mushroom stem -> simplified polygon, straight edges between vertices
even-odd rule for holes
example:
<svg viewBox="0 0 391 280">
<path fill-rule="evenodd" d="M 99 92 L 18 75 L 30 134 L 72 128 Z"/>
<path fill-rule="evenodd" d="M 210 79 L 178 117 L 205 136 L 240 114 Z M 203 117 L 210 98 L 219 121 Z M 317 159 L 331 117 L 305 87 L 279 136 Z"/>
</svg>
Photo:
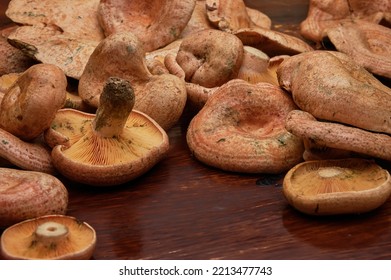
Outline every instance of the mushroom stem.
<svg viewBox="0 0 391 280">
<path fill-rule="evenodd" d="M 47 246 L 52 246 L 57 243 L 67 238 L 69 232 L 68 227 L 62 224 L 55 222 L 50 222 L 50 221 L 42 224 L 37 227 L 34 233 L 35 237 L 36 237 L 35 241 L 39 242 L 44 245 Z"/>
<path fill-rule="evenodd" d="M 93 130 L 102 137 L 110 138 L 118 136 L 122 132 L 128 117 L 134 106 L 135 102 L 135 97 L 133 88 L 131 86 L 129 81 L 115 77 L 110 77 L 107 81 L 103 89 L 103 91 L 100 97 L 100 104 L 97 110 L 96 115 L 93 121 Z"/>
</svg>

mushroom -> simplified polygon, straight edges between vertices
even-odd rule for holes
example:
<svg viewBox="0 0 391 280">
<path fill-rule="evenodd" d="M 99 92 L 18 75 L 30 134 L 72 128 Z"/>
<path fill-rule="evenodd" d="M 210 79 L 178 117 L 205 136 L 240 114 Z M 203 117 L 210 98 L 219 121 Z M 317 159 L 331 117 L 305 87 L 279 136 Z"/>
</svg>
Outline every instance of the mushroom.
<svg viewBox="0 0 391 280">
<path fill-rule="evenodd" d="M 45 132 L 45 139 L 50 146 L 54 146 L 52 153 L 53 163 L 60 173 L 74 181 L 95 186 L 108 186 L 121 184 L 129 181 L 145 173 L 161 160 L 167 154 L 169 147 L 168 135 L 152 118 L 141 112 L 132 109 L 135 101 L 135 95 L 129 82 L 119 78 L 111 77 L 107 81 L 100 96 L 100 105 L 95 115 L 71 109 L 63 109 L 59 110 L 49 130 Z"/>
<path fill-rule="evenodd" d="M 212 29 L 216 29 L 215 28 L 209 20 L 207 16 L 205 0 L 196 0 L 195 2 L 195 6 L 193 10 L 193 12 L 189 21 L 182 32 L 180 36 L 182 39 L 190 35 L 202 30 Z"/>
<path fill-rule="evenodd" d="M 181 33 L 184 29 L 189 21 L 193 12 L 195 5 L 195 0 L 153 0 L 147 2 L 143 0 L 135 0 L 131 1 L 123 0 L 101 0 L 99 6 L 98 18 L 105 33 L 106 37 L 116 33 L 131 32 L 138 37 L 145 51 L 152 51 L 164 46 L 178 39 Z"/>
<path fill-rule="evenodd" d="M 233 34 L 237 36 L 241 40 L 244 45 L 251 46 L 260 50 L 266 53 L 270 57 L 282 55 L 293 55 L 306 52 L 313 51 L 313 48 L 307 43 L 300 38 L 277 31 L 259 27 L 255 27 L 251 28 L 243 28 L 236 30 Z"/>
<path fill-rule="evenodd" d="M 296 209 L 304 213 L 312 215 L 324 215 L 353 214 L 362 213 L 374 210 L 386 202 L 391 193 L 391 181 L 389 172 L 371 160 L 356 158 L 354 159 L 344 159 L 330 160 L 308 161 L 300 163 L 288 171 L 283 180 L 283 193 L 289 204 Z"/>
<path fill-rule="evenodd" d="M 390 0 L 371 0 L 373 1 L 362 0 L 310 0 L 307 17 L 300 23 L 300 34 L 304 37 L 315 42 L 321 42 L 326 35 L 325 31 L 329 28 L 332 28 L 336 26 L 342 21 L 349 21 L 353 19 L 360 19 L 376 23 L 380 23 L 382 18 L 391 23 Z"/>
<path fill-rule="evenodd" d="M 4 228 L 27 219 L 36 218 L 36 217 L 51 214 L 65 214 L 68 203 L 68 191 L 60 180 L 53 176 L 42 172 L 28 171 L 9 168 L 0 168 L 0 175 L 1 179 L 0 186 L 0 228 Z"/>
<path fill-rule="evenodd" d="M 55 175 L 56 171 L 52 163 L 51 154 L 47 147 L 42 143 L 38 141 L 33 143 L 24 141 L 20 139 L 12 134 L 0 128 L 0 158 L 4 159 L 10 163 L 19 167 L 26 170 L 42 172 Z"/>
<path fill-rule="evenodd" d="M 48 64 L 37 64 L 32 66 L 21 75 L 6 92 L 0 106 L 0 127 L 7 131 L 24 140 L 30 141 L 38 137 L 45 130 L 49 127 L 57 110 L 61 108 L 65 104 L 66 96 L 66 90 L 67 82 L 66 77 L 62 70 L 56 66 Z"/>
<path fill-rule="evenodd" d="M 251 84 L 243 80 L 233 79 L 222 86 L 209 98 L 203 107 L 190 122 L 187 132 L 187 142 L 192 155 L 197 159 L 207 165 L 227 171 L 247 173 L 280 173 L 286 171 L 302 160 L 303 146 L 301 139 L 288 132 L 284 127 L 287 114 L 296 107 L 291 98 L 278 87 L 268 83 Z"/>
<path fill-rule="evenodd" d="M 362 66 L 372 73 L 391 79 L 391 50 L 389 44 L 391 41 L 391 29 L 371 22 L 360 20 L 350 21 L 342 22 L 335 27 L 326 30 L 327 36 L 337 50 L 348 55 L 358 64 Z"/>
<path fill-rule="evenodd" d="M 88 260 L 92 257 L 97 241 L 95 230 L 88 224 L 79 220 L 74 217 L 62 215 L 47 215 L 23 221 L 7 228 L 1 235 L 1 251 L 2 255 L 5 259 L 38 260 Z"/>
<path fill-rule="evenodd" d="M 79 81 L 78 92 L 80 97 L 89 105 L 96 108 L 99 106 L 99 99 L 103 86 L 108 78 L 112 76 L 116 76 L 130 81 L 134 90 L 136 97 L 136 101 L 134 108 L 148 115 L 156 121 L 162 127 L 167 130 L 173 126 L 179 119 L 184 109 L 187 98 L 184 81 L 171 74 L 152 75 L 146 65 L 145 52 L 139 40 L 131 32 L 124 32 L 122 33 L 116 33 L 105 38 L 96 48 L 90 57 L 82 75 Z"/>
<path fill-rule="evenodd" d="M 339 52 L 325 51 L 320 50 L 296 55 L 284 60 L 276 71 L 280 86 L 292 93 L 293 100 L 300 109 L 309 113 L 318 119 L 333 121 L 376 132 L 391 133 L 391 89 L 384 85 L 371 74 L 362 67 L 356 63 L 347 55 Z"/>
<path fill-rule="evenodd" d="M 391 136 L 381 133 L 376 133 L 338 123 L 323 121 L 319 121 L 312 115 L 310 113 L 299 110 L 293 110 L 288 114 L 285 126 L 287 130 L 298 137 L 305 139 L 315 146 L 324 146 L 336 149 L 343 150 L 383 159 L 390 161 L 391 159 Z"/>
</svg>

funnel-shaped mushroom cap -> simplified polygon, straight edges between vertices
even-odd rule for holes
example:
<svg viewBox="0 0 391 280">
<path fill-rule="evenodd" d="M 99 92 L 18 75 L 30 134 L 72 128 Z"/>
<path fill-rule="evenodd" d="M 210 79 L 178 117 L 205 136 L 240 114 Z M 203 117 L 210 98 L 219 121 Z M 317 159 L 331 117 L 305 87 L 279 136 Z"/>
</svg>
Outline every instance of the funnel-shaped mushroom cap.
<svg viewBox="0 0 391 280">
<path fill-rule="evenodd" d="M 285 171 L 302 160 L 303 144 L 300 139 L 287 131 L 284 127 L 286 115 L 292 110 L 296 108 L 291 98 L 278 87 L 268 83 L 251 84 L 242 80 L 234 79 L 221 86 L 207 101 L 204 106 L 192 120 L 187 131 L 187 142 L 191 151 L 196 158 L 205 164 L 229 171 L 248 173 L 279 173 Z"/>
<path fill-rule="evenodd" d="M 48 215 L 32 219 L 23 221 L 8 228 L 4 231 L 1 237 L 1 252 L 4 258 L 9 259 L 39 259 L 74 260 L 86 260 L 91 258 L 96 244 L 96 234 L 94 229 L 87 223 L 80 221 L 73 217 L 61 215 Z"/>
<path fill-rule="evenodd" d="M 195 0 L 149 0 L 151 1 L 137 0 L 130 1 L 124 0 L 100 0 L 98 17 L 106 36 L 120 32 L 131 32 L 139 38 L 143 45 L 146 51 L 152 51 L 164 46 L 172 42 L 178 38 L 190 19 L 195 5 Z"/>
<path fill-rule="evenodd" d="M 391 78 L 391 50 L 390 46 L 391 38 L 391 29 L 371 22 L 360 20 L 350 21 L 342 22 L 335 27 L 331 28 L 326 31 L 328 37 L 338 51 L 342 52 L 348 55 L 357 63 L 373 73 L 384 77 Z"/>
<path fill-rule="evenodd" d="M 390 21 L 391 7 L 391 2 L 388 0 L 371 0 L 373 1 L 361 0 L 311 0 L 309 3 L 309 8 L 307 18 L 300 24 L 300 31 L 303 36 L 304 37 L 315 42 L 320 42 L 326 35 L 326 31 L 328 28 L 332 28 L 336 26 L 342 21 L 356 19 L 361 19 L 375 23 L 379 23 L 383 19 Z"/>
<path fill-rule="evenodd" d="M 107 186 L 121 184 L 136 178 L 149 170 L 166 155 L 169 147 L 169 141 L 166 132 L 150 117 L 138 111 L 132 110 L 135 101 L 133 90 L 128 82 L 117 78 L 109 78 L 100 98 L 100 105 L 95 115 L 69 109 L 60 110 L 52 124 L 52 128 L 45 133 L 45 138 L 51 146 L 56 145 L 52 151 L 53 163 L 62 174 L 75 181 L 96 186 Z"/>
<path fill-rule="evenodd" d="M 280 86 L 291 92 L 296 105 L 302 110 L 307 112 L 320 119 L 348 124 L 353 126 L 372 131 L 379 132 L 391 133 L 391 89 L 384 85 L 371 74 L 345 54 L 339 52 L 323 51 L 314 51 L 296 55 L 286 59 L 281 63 L 277 70 L 277 75 Z"/>
<path fill-rule="evenodd" d="M 357 159 L 324 160 L 303 162 L 290 169 L 283 180 L 283 192 L 287 200 L 292 206 L 300 211 L 308 214 L 317 215 L 348 214 L 368 212 L 382 205 L 389 197 L 391 193 L 391 181 L 389 172 L 378 165 L 373 161 L 356 158 Z"/>
</svg>

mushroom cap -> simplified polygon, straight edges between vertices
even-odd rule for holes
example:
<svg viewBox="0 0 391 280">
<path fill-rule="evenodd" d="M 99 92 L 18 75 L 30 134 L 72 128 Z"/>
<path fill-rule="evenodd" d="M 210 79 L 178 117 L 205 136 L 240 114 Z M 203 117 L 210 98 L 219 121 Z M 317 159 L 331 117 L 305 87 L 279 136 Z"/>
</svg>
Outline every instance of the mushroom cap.
<svg viewBox="0 0 391 280">
<path fill-rule="evenodd" d="M 0 175 L 1 179 L 0 186 L 0 228 L 4 228 L 21 221 L 49 214 L 65 214 L 68 203 L 68 191 L 59 179 L 51 175 L 45 173 L 7 168 L 0 168 Z"/>
<path fill-rule="evenodd" d="M 195 0 L 149 0 L 151 1 L 137 0 L 130 1 L 124 0 L 100 0 L 98 18 L 106 36 L 120 32 L 131 32 L 138 37 L 146 51 L 153 51 L 170 43 L 179 38 L 180 34 L 184 29 L 189 21 L 193 12 L 195 5 Z"/>
<path fill-rule="evenodd" d="M 324 51 L 311 51 L 286 58 L 280 65 L 277 70 L 277 75 L 280 86 L 292 93 L 293 100 L 300 109 L 309 113 L 319 119 L 341 123 L 376 132 L 391 133 L 391 89 L 384 85 L 371 74 L 361 66 L 356 63 L 347 55 L 340 52 Z"/>
<path fill-rule="evenodd" d="M 185 74 L 185 80 L 188 82 L 198 84 L 202 86 L 210 88 L 221 85 L 237 76 L 239 70 L 243 59 L 243 44 L 237 37 L 229 33 L 223 31 L 210 29 L 212 30 L 203 30 L 193 34 L 183 39 L 177 54 L 176 59 L 177 64 L 182 68 Z"/>
<path fill-rule="evenodd" d="M 107 138 L 101 137 L 93 130 L 92 125 L 95 115 L 71 109 L 60 109 L 52 123 L 51 129 L 45 132 L 45 139 L 53 139 L 47 141 L 52 146 L 56 144 L 55 139 L 62 139 L 52 150 L 53 165 L 65 176 L 75 181 L 96 186 L 108 186 L 121 184 L 136 178 L 149 170 L 165 156 L 168 151 L 169 145 L 168 135 L 153 119 L 141 112 L 134 110 L 130 113 L 123 131 L 118 137 Z"/>
<path fill-rule="evenodd" d="M 187 143 L 193 155 L 200 161 L 208 165 L 227 171 L 250 173 L 280 173 L 287 170 L 302 160 L 303 144 L 300 139 L 287 131 L 284 126 L 287 113 L 296 108 L 291 98 L 278 87 L 268 83 L 251 84 L 243 80 L 234 79 L 221 86 L 207 101 L 204 106 L 192 120 L 189 125 L 187 133 Z"/>
<path fill-rule="evenodd" d="M 11 226 L 2 232 L 1 241 L 1 252 L 4 258 L 9 259 L 44 259 L 67 260 L 85 260 L 90 259 L 94 251 L 97 239 L 95 230 L 88 224 L 73 217 L 62 215 L 47 215 L 27 220 L 26 220 Z M 66 236 L 55 236 L 62 233 L 63 226 L 68 230 Z M 46 239 L 41 237 L 42 231 L 44 232 Z M 64 237 L 57 240 L 54 237 Z M 38 227 L 41 232 L 37 232 Z"/>
<path fill-rule="evenodd" d="M 348 55 L 357 63 L 372 73 L 389 78 L 391 78 L 391 49 L 389 45 L 391 41 L 391 29 L 381 25 L 362 20 L 358 20 L 354 21 L 346 21 L 342 22 L 335 27 L 326 30 L 327 36 L 337 50 Z"/>
<path fill-rule="evenodd" d="M 283 33 L 281 32 L 260 27 L 254 27 L 250 28 L 243 28 L 236 30 L 233 34 L 237 36 L 241 40 L 244 45 L 251 46 L 261 50 L 271 57 L 281 55 L 293 55 L 306 52 L 313 51 L 313 47 L 301 39 L 297 37 Z"/>
<path fill-rule="evenodd" d="M 378 165 L 373 161 L 358 158 L 350 159 L 319 160 L 302 162 L 290 169 L 285 176 L 283 182 L 283 192 L 289 204 L 301 212 L 313 215 L 326 215 L 345 214 L 364 213 L 375 209 L 381 206 L 389 197 L 391 193 L 391 181 L 389 172 Z"/>
<path fill-rule="evenodd" d="M 338 123 L 323 121 L 318 121 L 314 116 L 307 112 L 298 110 L 292 110 L 287 116 L 285 126 L 287 130 L 298 137 L 310 142 L 315 145 L 328 147 L 346 151 L 351 151 L 358 154 L 370 156 L 391 161 L 391 136 L 385 134 L 372 132 Z"/>
<path fill-rule="evenodd" d="M 37 64 L 32 66 L 24 72 L 6 92 L 0 106 L 0 127 L 20 138 L 27 141 L 32 140 L 39 136 L 45 130 L 49 127 L 57 110 L 61 108 L 65 103 L 66 99 L 66 90 L 67 82 L 66 77 L 63 71 L 55 65 L 47 64 Z"/>
</svg>

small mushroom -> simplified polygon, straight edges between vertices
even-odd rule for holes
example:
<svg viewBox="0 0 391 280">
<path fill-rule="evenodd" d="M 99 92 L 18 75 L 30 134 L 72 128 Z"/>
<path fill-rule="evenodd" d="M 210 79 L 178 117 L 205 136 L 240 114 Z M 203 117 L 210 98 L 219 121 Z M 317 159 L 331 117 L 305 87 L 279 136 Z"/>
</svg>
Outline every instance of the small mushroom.
<svg viewBox="0 0 391 280">
<path fill-rule="evenodd" d="M 136 97 L 136 101 L 134 108 L 148 115 L 156 121 L 162 127 L 167 130 L 173 126 L 179 119 L 184 109 L 187 98 L 184 81 L 172 74 L 163 74 L 155 75 L 151 74 L 147 67 L 144 49 L 137 37 L 128 31 L 111 35 L 100 42 L 90 57 L 82 75 L 79 81 L 78 92 L 80 97 L 89 105 L 96 108 L 99 106 L 99 99 L 103 86 L 109 77 L 114 76 L 130 81 L 134 90 Z"/>
<path fill-rule="evenodd" d="M 389 45 L 391 41 L 391 29 L 371 22 L 360 20 L 348 21 L 342 22 L 335 27 L 326 30 L 327 36 L 337 50 L 348 55 L 357 63 L 372 73 L 391 79 L 391 50 Z"/>
<path fill-rule="evenodd" d="M 190 150 L 196 159 L 208 165 L 227 171 L 247 173 L 280 173 L 286 171 L 302 160 L 303 144 L 299 137 L 294 136 L 285 129 L 285 118 L 290 111 L 296 108 L 291 98 L 278 87 L 268 83 L 251 84 L 243 80 L 234 79 L 221 86 L 207 101 L 204 106 L 190 122 L 187 132 L 187 142 Z"/>
<path fill-rule="evenodd" d="M 124 0 L 101 0 L 99 6 L 98 18 L 104 31 L 106 36 L 109 36 L 116 33 L 131 32 L 138 37 L 145 51 L 152 51 L 164 46 L 178 39 L 181 33 L 184 29 L 189 21 L 193 12 L 195 5 L 195 0 L 149 0 L 151 1 L 137 0 L 130 1 Z"/>
<path fill-rule="evenodd" d="M 292 110 L 287 116 L 286 124 L 285 125 L 287 130 L 296 136 L 311 142 L 312 145 L 321 146 L 342 150 L 349 151 L 360 154 L 383 159 L 390 161 L 391 159 L 391 136 L 386 134 L 372 132 L 362 129 L 338 123 L 323 121 L 319 121 L 312 115 L 310 113 L 298 110 Z"/>
<path fill-rule="evenodd" d="M 293 100 L 300 109 L 309 113 L 318 119 L 341 123 L 376 132 L 391 133 L 391 89 L 383 84 L 361 66 L 356 63 L 347 55 L 339 52 L 325 51 L 317 51 L 309 52 L 296 55 L 284 60 L 277 69 L 277 75 L 280 86 L 292 93 Z"/>
<path fill-rule="evenodd" d="M 0 186 L 0 228 L 4 228 L 27 219 L 35 218 L 41 216 L 51 214 L 65 214 L 68 203 L 68 191 L 60 180 L 53 176 L 45 173 L 39 172 L 21 170 L 9 168 L 0 168 L 0 175 L 1 179 Z"/>
<path fill-rule="evenodd" d="M 128 81 L 113 77 L 108 79 L 100 96 L 100 105 L 95 115 L 69 109 L 59 110 L 51 128 L 45 132 L 45 138 L 49 145 L 54 146 L 52 153 L 53 163 L 60 173 L 74 181 L 96 186 L 108 186 L 121 184 L 129 181 L 145 173 L 161 160 L 168 153 L 169 143 L 168 135 L 152 118 L 136 110 L 132 110 L 135 100 L 133 89 Z"/>
<path fill-rule="evenodd" d="M 32 66 L 19 77 L 5 93 L 0 106 L 0 127 L 7 131 L 24 140 L 30 141 L 38 137 L 43 131 L 47 129 L 54 118 L 56 111 L 65 105 L 67 80 L 65 75 L 61 69 L 56 66 L 49 64 L 37 64 Z"/>
<path fill-rule="evenodd" d="M 1 235 L 1 251 L 2 255 L 5 259 L 34 260 L 87 260 L 91 258 L 93 254 L 97 240 L 95 230 L 88 224 L 70 216 L 60 215 L 47 215 L 23 221 L 7 228 Z"/>
<path fill-rule="evenodd" d="M 251 46 L 260 50 L 266 53 L 270 57 L 282 55 L 293 55 L 306 52 L 313 51 L 313 47 L 301 39 L 295 36 L 289 35 L 285 33 L 265 28 L 257 27 L 251 28 L 243 28 L 236 30 L 233 34 L 237 36 L 241 40 L 244 45 Z"/>
<path fill-rule="evenodd" d="M 298 164 L 288 171 L 283 180 L 283 193 L 289 204 L 301 212 L 312 215 L 358 214 L 371 211 L 379 207 L 386 202 L 391 193 L 391 181 L 389 172 L 378 165 L 374 161 L 356 158 L 354 159 L 344 159 L 330 160 L 308 161 Z"/>
</svg>

